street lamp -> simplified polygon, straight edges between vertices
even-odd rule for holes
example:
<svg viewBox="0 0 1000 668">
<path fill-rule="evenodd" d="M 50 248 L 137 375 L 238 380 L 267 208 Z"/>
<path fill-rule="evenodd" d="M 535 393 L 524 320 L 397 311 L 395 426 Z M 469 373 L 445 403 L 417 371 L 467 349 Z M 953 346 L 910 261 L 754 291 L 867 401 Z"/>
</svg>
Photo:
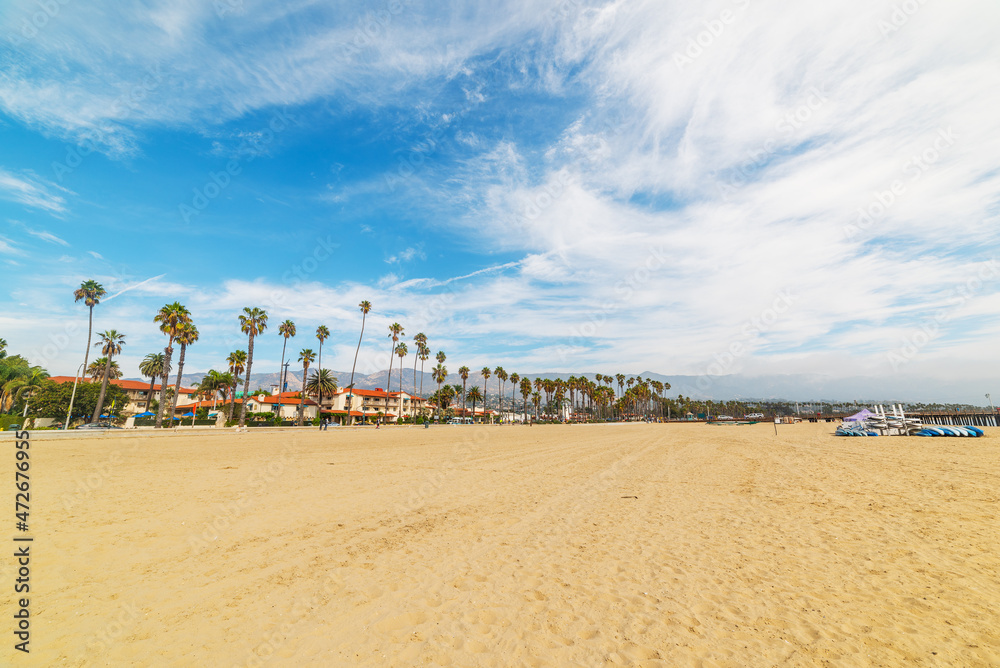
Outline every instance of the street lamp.
<svg viewBox="0 0 1000 668">
<path fill-rule="evenodd" d="M 70 422 L 71 414 L 75 398 L 75 394 L 78 380 L 79 380 L 80 374 L 83 368 L 84 364 L 81 364 L 78 369 L 74 378 L 74 384 L 68 411 L 64 427 L 64 430 L 68 430 L 68 427 Z"/>
<path fill-rule="evenodd" d="M 994 415 L 996 412 L 996 410 L 993 405 L 990 393 L 986 393 L 985 395 L 988 400 L 990 403 L 991 409 L 991 411 Z"/>
</svg>

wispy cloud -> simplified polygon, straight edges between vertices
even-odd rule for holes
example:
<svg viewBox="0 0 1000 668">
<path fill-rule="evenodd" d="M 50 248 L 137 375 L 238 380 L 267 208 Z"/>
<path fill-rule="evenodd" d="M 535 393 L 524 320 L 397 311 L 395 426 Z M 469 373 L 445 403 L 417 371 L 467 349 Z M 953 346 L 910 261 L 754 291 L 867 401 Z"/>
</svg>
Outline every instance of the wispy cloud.
<svg viewBox="0 0 1000 668">
<path fill-rule="evenodd" d="M 54 214 L 61 214 L 66 212 L 66 204 L 64 195 L 72 193 L 64 188 L 39 177 L 31 172 L 14 173 L 0 167 L 0 198 L 19 203 L 31 208 L 44 210 Z"/>
<path fill-rule="evenodd" d="M 44 230 L 36 230 L 28 228 L 25 228 L 26 233 L 44 241 L 68 247 L 70 244 L 59 237 Z"/>
</svg>

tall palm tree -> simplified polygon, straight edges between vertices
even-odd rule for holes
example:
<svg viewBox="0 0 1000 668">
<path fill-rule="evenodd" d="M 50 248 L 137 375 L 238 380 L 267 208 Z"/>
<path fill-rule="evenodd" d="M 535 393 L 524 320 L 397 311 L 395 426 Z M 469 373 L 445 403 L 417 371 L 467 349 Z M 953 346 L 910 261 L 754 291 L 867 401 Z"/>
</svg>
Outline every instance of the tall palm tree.
<svg viewBox="0 0 1000 668">
<path fill-rule="evenodd" d="M 512 417 L 516 407 L 516 394 L 520 380 L 520 376 L 516 372 L 509 375 L 509 379 L 512 385 L 512 400 L 511 404 L 512 408 Z"/>
<path fill-rule="evenodd" d="M 281 360 L 279 371 L 278 396 L 278 410 L 280 415 L 281 407 L 281 394 L 286 391 L 285 384 L 285 368 L 284 364 L 285 352 L 288 339 L 296 335 L 296 326 L 292 320 L 288 319 L 279 325 L 278 333 L 284 337 Z"/>
<path fill-rule="evenodd" d="M 388 395 L 390 387 L 391 377 L 392 356 L 395 352 L 397 343 L 400 337 L 404 334 L 404 327 L 398 323 L 394 323 L 389 326 L 389 336 L 392 340 L 392 346 L 390 352 L 390 363 L 386 385 L 386 394 L 387 408 L 388 406 Z"/>
<path fill-rule="evenodd" d="M 440 361 L 432 371 L 432 377 L 438 384 L 438 398 L 437 404 L 438 414 L 440 413 L 441 403 L 441 385 L 447 377 L 448 371 Z M 438 355 L 443 356 L 443 352 L 439 352 Z"/>
<path fill-rule="evenodd" d="M 103 376 L 105 368 L 109 362 L 105 355 L 91 362 L 85 372 L 84 376 L 91 378 L 94 382 Z M 113 380 L 121 378 L 122 374 L 121 370 L 117 361 L 112 360 L 109 375 L 109 379 Z"/>
<path fill-rule="evenodd" d="M 354 377 L 357 359 L 364 332 L 365 322 L 366 315 L 370 312 L 372 306 L 370 302 L 366 300 L 359 303 L 359 307 L 363 315 L 361 332 L 352 368 L 350 383 L 348 387 L 349 393 L 346 399 L 346 407 L 348 416 L 350 416 L 351 405 L 351 401 L 354 389 Z"/>
<path fill-rule="evenodd" d="M 483 395 L 479 390 L 478 386 L 474 386 L 468 393 L 468 399 L 471 399 L 472 403 L 472 416 L 473 422 L 475 419 L 475 408 L 477 401 L 481 401 L 483 399 Z M 465 405 L 463 396 L 463 410 Z"/>
<path fill-rule="evenodd" d="M 192 322 L 188 321 L 183 324 L 176 341 L 180 343 L 181 349 L 178 361 L 178 367 L 175 386 L 176 390 L 173 398 L 169 415 L 172 418 L 176 410 L 177 401 L 181 390 L 181 381 L 183 370 L 186 351 L 186 347 L 196 342 L 199 337 L 199 333 L 196 327 Z"/>
<path fill-rule="evenodd" d="M 230 387 L 230 403 L 227 420 L 228 422 L 232 422 L 233 414 L 235 403 L 235 391 L 241 381 L 240 376 L 246 368 L 247 355 L 246 351 L 237 350 L 230 353 L 227 357 L 227 361 L 229 372 L 232 376 L 232 384 Z"/>
<path fill-rule="evenodd" d="M 422 384 L 424 373 L 424 363 L 430 358 L 430 348 L 425 343 L 421 343 L 418 348 L 418 355 L 421 362 L 420 392 L 423 397 L 422 388 Z"/>
<path fill-rule="evenodd" d="M 241 331 L 248 335 L 248 342 L 247 361 L 245 373 L 243 398 L 239 423 L 240 429 L 245 426 L 246 407 L 249 389 L 253 355 L 253 348 L 254 338 L 266 330 L 268 317 L 266 311 L 257 307 L 245 307 L 239 318 Z"/>
<path fill-rule="evenodd" d="M 145 377 L 150 377 L 150 384 L 146 396 L 145 411 L 149 412 L 153 394 L 156 378 L 160 376 L 164 372 L 163 368 L 165 361 L 165 356 L 162 352 L 147 354 L 139 365 L 140 373 Z M 169 374 L 169 369 L 167 369 L 167 374 Z"/>
<path fill-rule="evenodd" d="M 108 382 L 112 359 L 116 355 L 120 354 L 124 343 L 125 336 L 112 329 L 103 332 L 99 334 L 100 341 L 96 345 L 101 346 L 101 351 L 107 358 L 107 362 L 102 381 L 101 389 L 96 407 L 91 422 L 97 422 L 102 410 Z"/>
<path fill-rule="evenodd" d="M 154 322 L 159 323 L 160 331 L 168 336 L 168 346 L 164 349 L 165 357 L 164 370 L 161 376 L 161 388 L 157 411 L 156 428 L 162 427 L 163 414 L 166 401 L 166 392 L 168 376 L 171 365 L 171 361 L 173 350 L 173 343 L 180 332 L 183 324 L 190 321 L 190 313 L 187 308 L 178 302 L 173 302 L 162 307 L 154 318 Z"/>
<path fill-rule="evenodd" d="M 316 354 L 310 349 L 303 349 L 299 355 L 298 361 L 303 364 L 303 388 L 300 394 L 300 399 L 298 413 L 298 425 L 303 427 L 304 419 L 304 404 L 306 392 L 305 389 L 305 381 L 308 377 L 308 369 L 311 363 L 316 360 Z"/>
<path fill-rule="evenodd" d="M 396 345 L 395 353 L 400 358 L 399 373 L 399 409 L 398 418 L 402 418 L 403 409 L 402 386 L 403 360 L 408 353 L 408 348 L 404 341 Z"/>
<path fill-rule="evenodd" d="M 74 291 L 75 303 L 83 300 L 89 309 L 89 315 L 88 338 L 85 353 L 85 357 L 83 369 L 87 368 L 89 357 L 89 350 L 91 346 L 93 322 L 93 312 L 94 306 L 98 305 L 103 297 L 107 294 L 102 285 L 93 280 L 89 280 L 81 283 L 80 287 Z"/>
<path fill-rule="evenodd" d="M 527 407 L 527 399 L 531 392 L 532 385 L 530 379 L 527 377 L 523 377 L 520 382 L 520 389 L 524 403 L 524 421 L 526 422 L 528 418 Z"/>
<path fill-rule="evenodd" d="M 462 407 L 464 411 L 466 404 L 466 386 L 467 380 L 470 374 L 470 370 L 469 367 L 462 365 L 458 371 L 458 373 L 462 380 Z"/>
<path fill-rule="evenodd" d="M 330 337 L 330 330 L 324 325 L 320 325 L 316 331 L 316 336 L 319 341 L 319 349 L 317 366 L 319 372 L 322 372 L 322 348 L 325 340 Z M 321 386 L 319 388 L 318 402 L 319 408 L 318 410 L 322 410 L 322 390 L 325 388 Z M 306 378 L 304 376 L 303 383 L 306 383 Z"/>
<path fill-rule="evenodd" d="M 8 344 L 6 340 L 0 337 L 0 359 L 6 358 L 6 348 Z"/>
<path fill-rule="evenodd" d="M 507 373 L 502 366 L 499 366 L 494 369 L 494 376 L 498 378 L 498 410 L 501 414 L 501 421 L 502 419 L 502 410 L 503 388 L 503 383 L 507 380 L 508 376 Z"/>
<path fill-rule="evenodd" d="M 485 366 L 480 371 L 484 381 L 483 395 L 484 394 L 483 400 L 484 418 L 485 419 L 487 409 L 488 399 L 487 389 L 488 385 L 487 381 L 491 376 L 491 371 L 489 367 Z"/>
<path fill-rule="evenodd" d="M 422 347 L 426 345 L 427 338 L 424 333 L 418 333 L 413 338 L 416 345 L 414 353 L 415 354 L 414 365 L 414 376 L 413 388 L 415 394 L 417 392 L 416 371 L 417 360 L 419 360 Z"/>
</svg>

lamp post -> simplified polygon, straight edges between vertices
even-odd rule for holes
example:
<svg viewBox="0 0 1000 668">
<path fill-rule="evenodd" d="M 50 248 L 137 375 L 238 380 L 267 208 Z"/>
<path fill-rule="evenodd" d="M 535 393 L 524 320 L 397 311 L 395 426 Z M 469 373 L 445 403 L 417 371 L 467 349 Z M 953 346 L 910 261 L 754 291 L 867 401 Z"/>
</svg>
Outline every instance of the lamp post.
<svg viewBox="0 0 1000 668">
<path fill-rule="evenodd" d="M 985 395 L 986 397 L 990 403 L 991 409 L 991 413 L 995 415 L 996 414 L 996 410 L 993 405 L 990 393 L 986 393 Z"/>
<path fill-rule="evenodd" d="M 78 380 L 79 380 L 80 374 L 83 368 L 84 364 L 81 364 L 78 369 L 74 378 L 74 384 L 68 411 L 64 427 L 64 430 L 68 430 L 68 427 L 70 422 L 71 414 L 75 398 L 75 394 Z"/>
</svg>

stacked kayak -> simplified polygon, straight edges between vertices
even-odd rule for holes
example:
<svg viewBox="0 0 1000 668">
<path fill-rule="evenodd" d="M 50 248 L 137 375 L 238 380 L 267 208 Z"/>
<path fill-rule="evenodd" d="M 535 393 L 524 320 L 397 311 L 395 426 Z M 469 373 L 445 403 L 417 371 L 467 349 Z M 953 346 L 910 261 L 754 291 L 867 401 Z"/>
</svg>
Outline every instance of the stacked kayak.
<svg viewBox="0 0 1000 668">
<path fill-rule="evenodd" d="M 835 435 L 840 436 L 846 436 L 869 437 L 880 436 L 879 432 L 867 428 L 864 422 L 853 424 L 844 423 L 836 429 Z"/>
<path fill-rule="evenodd" d="M 917 431 L 915 435 L 920 436 L 934 437 L 938 436 L 955 437 L 981 437 L 984 433 L 982 429 L 974 426 L 949 426 L 936 425 L 932 426 L 927 426 L 922 429 Z"/>
</svg>

